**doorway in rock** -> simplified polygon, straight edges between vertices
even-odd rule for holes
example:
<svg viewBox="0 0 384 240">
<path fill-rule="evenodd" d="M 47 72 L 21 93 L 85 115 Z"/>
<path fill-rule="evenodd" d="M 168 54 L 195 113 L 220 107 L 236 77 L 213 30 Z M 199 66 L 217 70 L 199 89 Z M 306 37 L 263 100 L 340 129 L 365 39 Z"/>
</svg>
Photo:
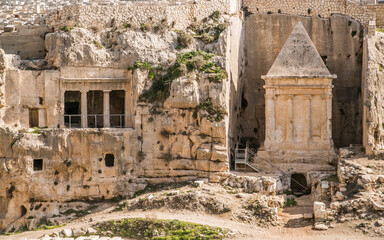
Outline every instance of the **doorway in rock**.
<svg viewBox="0 0 384 240">
<path fill-rule="evenodd" d="M 80 91 L 65 91 L 64 96 L 64 120 L 65 126 L 70 127 L 70 128 L 75 127 L 80 128 L 81 126 L 81 110 L 80 105 L 81 99 L 81 95 Z"/>
<path fill-rule="evenodd" d="M 294 195 L 298 197 L 304 195 L 310 194 L 310 187 L 308 187 L 308 184 L 305 175 L 300 173 L 296 173 L 291 175 L 291 189 Z"/>
</svg>

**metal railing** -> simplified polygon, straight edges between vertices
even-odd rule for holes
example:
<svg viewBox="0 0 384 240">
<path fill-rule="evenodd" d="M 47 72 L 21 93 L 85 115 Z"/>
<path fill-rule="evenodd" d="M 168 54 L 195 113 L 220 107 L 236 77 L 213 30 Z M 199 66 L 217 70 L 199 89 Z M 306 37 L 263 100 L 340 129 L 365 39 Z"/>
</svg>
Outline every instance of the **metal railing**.
<svg viewBox="0 0 384 240">
<path fill-rule="evenodd" d="M 81 128 L 81 115 L 79 114 L 65 114 L 64 117 L 64 123 L 66 127 L 71 128 Z"/>
<path fill-rule="evenodd" d="M 128 116 L 124 114 L 110 114 L 110 127 L 113 128 L 124 128 L 125 124 L 125 116 Z M 118 122 L 118 124 L 115 123 Z M 117 119 L 118 121 L 115 120 Z"/>
<path fill-rule="evenodd" d="M 129 117 L 129 121 L 133 122 L 134 115 L 120 114 L 109 114 L 108 117 L 109 115 L 110 128 L 124 128 L 126 127 L 126 123 L 127 116 Z M 87 128 L 102 128 L 105 126 L 104 121 L 104 117 L 108 115 L 100 114 L 88 114 L 86 115 L 87 121 Z M 71 128 L 81 128 L 82 126 L 81 122 L 82 120 L 82 115 L 80 114 L 65 114 L 64 117 L 64 123 L 66 127 Z M 134 126 L 130 126 L 128 127 L 132 127 Z"/>
</svg>

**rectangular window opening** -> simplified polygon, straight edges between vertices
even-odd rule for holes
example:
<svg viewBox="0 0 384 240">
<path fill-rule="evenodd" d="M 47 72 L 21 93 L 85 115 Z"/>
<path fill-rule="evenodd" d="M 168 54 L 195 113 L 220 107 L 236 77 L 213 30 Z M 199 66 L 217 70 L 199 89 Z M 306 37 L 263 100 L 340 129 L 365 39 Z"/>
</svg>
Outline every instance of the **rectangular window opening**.
<svg viewBox="0 0 384 240">
<path fill-rule="evenodd" d="M 105 166 L 108 167 L 114 167 L 114 160 L 115 158 L 113 154 L 106 154 L 105 159 Z"/>
<path fill-rule="evenodd" d="M 34 159 L 33 162 L 33 170 L 36 171 L 42 171 L 43 169 L 43 159 Z"/>
<path fill-rule="evenodd" d="M 38 109 L 29 109 L 29 124 L 30 128 L 39 127 L 39 120 Z"/>
</svg>

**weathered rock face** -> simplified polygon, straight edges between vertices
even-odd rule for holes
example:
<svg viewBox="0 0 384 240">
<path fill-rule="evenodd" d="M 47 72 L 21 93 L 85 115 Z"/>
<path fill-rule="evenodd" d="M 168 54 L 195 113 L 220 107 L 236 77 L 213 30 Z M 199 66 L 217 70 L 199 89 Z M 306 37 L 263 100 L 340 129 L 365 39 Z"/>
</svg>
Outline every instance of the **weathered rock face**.
<svg viewBox="0 0 384 240">
<path fill-rule="evenodd" d="M 364 129 L 363 143 L 366 149 L 367 154 L 379 154 L 384 147 L 384 104 L 381 100 L 384 96 L 382 84 L 384 80 L 384 33 L 377 32 L 376 36 L 367 37 L 367 57 L 368 65 L 366 71 L 366 77 L 364 97 Z"/>
<path fill-rule="evenodd" d="M 245 61 L 246 65 L 243 77 L 244 88 L 238 94 L 242 96 L 241 113 L 238 127 L 239 131 L 238 135 L 246 139 L 253 139 L 253 143 L 259 146 L 265 139 L 265 117 L 264 82 L 260 76 L 266 75 L 297 22 L 301 21 L 330 72 L 338 77 L 334 82 L 332 105 L 332 138 L 336 147 L 347 146 L 352 143 L 361 143 L 362 133 L 361 123 L 362 119 L 361 78 L 362 35 L 360 24 L 345 16 L 333 15 L 328 19 L 316 17 L 303 17 L 280 14 L 253 14 L 245 18 L 245 46 L 246 50 Z"/>
<path fill-rule="evenodd" d="M 127 68 L 133 65 L 136 61 L 149 62 L 155 65 L 165 66 L 175 61 L 176 57 L 177 35 L 174 31 L 167 31 L 161 35 L 150 32 L 144 32 L 140 30 L 121 30 L 114 32 L 111 29 L 100 32 L 95 32 L 89 29 L 81 28 L 76 28 L 67 32 L 63 31 L 47 34 L 46 39 L 46 43 L 47 53 L 46 57 L 48 64 L 52 67 L 59 68 L 65 66 L 83 66 L 121 68 Z"/>
<path fill-rule="evenodd" d="M 228 59 L 227 39 L 231 30 L 228 16 L 220 16 L 219 20 L 208 19 L 209 24 L 223 23 L 221 35 L 207 43 L 195 38 L 184 50 L 178 50 L 177 32 L 167 29 L 161 32 L 127 29 L 95 31 L 79 27 L 46 35 L 47 61 L 49 67 L 59 69 L 31 71 L 18 69 L 13 57 L 0 52 L 1 83 L 0 132 L 0 188 L 5 190 L 0 193 L 0 229 L 24 226 L 35 226 L 40 218 L 57 216 L 57 202 L 109 199 L 120 195 L 129 197 L 149 184 L 168 182 L 177 182 L 202 178 L 208 179 L 212 182 L 219 182 L 226 178 L 229 169 L 227 139 L 228 125 L 227 110 L 229 106 L 229 83 L 227 79 Z M 123 111 L 132 115 L 132 124 L 126 128 L 72 129 L 65 121 L 66 103 L 70 102 L 65 93 L 74 91 L 84 95 L 75 101 L 88 100 L 104 110 L 105 96 L 93 102 L 94 96 L 86 91 L 104 91 L 108 93 L 112 90 L 124 91 L 126 101 L 121 102 L 130 109 Z M 154 84 L 162 79 L 175 65 L 176 57 L 187 54 L 186 59 L 194 66 L 168 82 L 169 86 L 163 88 L 164 99 L 149 99 L 142 96 L 158 90 Z M 32 125 L 31 114 L 34 110 L 37 114 L 37 126 L 44 129 L 28 129 Z M 127 71 L 136 61 L 148 67 Z M 89 114 L 93 104 L 82 104 L 89 109 L 80 111 Z M 48 210 L 42 214 L 37 213 L 41 205 Z M 199 52 L 209 48 L 215 54 Z M 213 72 L 204 71 L 204 66 L 211 68 Z M 32 216 L 37 221 L 26 221 Z M 157 78 L 151 77 L 154 71 Z M 112 164 L 109 159 L 113 155 Z M 117 106 L 107 106 L 112 109 Z M 65 211 L 68 206 L 59 211 Z"/>
</svg>

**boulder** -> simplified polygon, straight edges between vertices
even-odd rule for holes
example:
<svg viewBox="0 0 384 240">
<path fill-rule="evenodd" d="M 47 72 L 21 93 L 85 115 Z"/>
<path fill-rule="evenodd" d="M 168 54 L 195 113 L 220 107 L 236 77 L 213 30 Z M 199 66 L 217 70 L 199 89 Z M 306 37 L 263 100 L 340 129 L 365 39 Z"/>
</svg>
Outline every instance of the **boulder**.
<svg viewBox="0 0 384 240">
<path fill-rule="evenodd" d="M 319 231 L 323 230 L 327 230 L 328 228 L 325 224 L 321 223 L 316 223 L 314 228 L 316 229 L 314 230 L 321 230 Z"/>
<path fill-rule="evenodd" d="M 338 193 L 337 191 L 335 195 L 337 199 L 341 201 L 342 200 L 346 197 L 342 194 L 342 193 L 338 191 Z"/>
<path fill-rule="evenodd" d="M 68 237 L 72 237 L 73 235 L 72 229 L 66 228 L 67 229 L 63 229 L 61 233 L 65 236 Z"/>
</svg>

